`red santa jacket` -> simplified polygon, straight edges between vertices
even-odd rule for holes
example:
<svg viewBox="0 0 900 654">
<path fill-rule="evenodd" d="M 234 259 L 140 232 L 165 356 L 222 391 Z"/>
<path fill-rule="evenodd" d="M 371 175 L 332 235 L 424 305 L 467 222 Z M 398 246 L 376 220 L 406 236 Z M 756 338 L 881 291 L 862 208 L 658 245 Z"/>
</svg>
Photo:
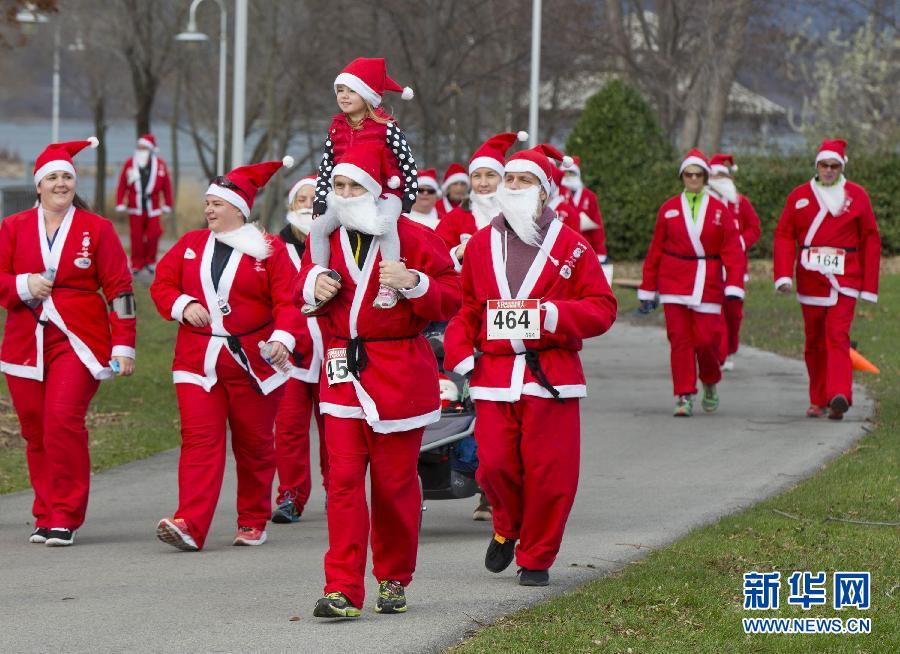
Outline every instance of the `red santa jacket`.
<svg viewBox="0 0 900 654">
<path fill-rule="evenodd" d="M 463 375 L 473 370 L 470 392 L 473 399 L 514 402 L 524 396 L 553 397 L 526 365 L 525 352 L 536 349 L 543 373 L 564 399 L 586 397 L 586 382 L 578 353 L 582 347 L 582 339 L 605 333 L 615 321 L 617 303 L 595 257 L 582 236 L 558 220 L 552 220 L 539 252 L 532 263 L 519 291 L 512 298 L 506 273 L 504 236 L 496 225 L 478 231 L 468 243 L 463 265 L 463 307 L 448 325 L 445 336 L 445 368 Z M 531 340 L 498 339 L 487 340 L 487 301 L 503 299 L 539 299 L 541 308 L 539 338 Z M 473 358 L 476 351 L 483 353 L 477 361 Z"/>
<path fill-rule="evenodd" d="M 435 206 L 438 216 L 441 220 L 448 214 L 459 206 L 458 204 L 453 204 L 445 195 L 439 199 Z"/>
<path fill-rule="evenodd" d="M 696 223 L 691 217 L 691 210 L 684 192 L 664 202 L 659 211 L 653 236 L 643 267 L 643 279 L 638 291 L 639 300 L 650 300 L 659 292 L 661 302 L 687 305 L 694 310 L 703 313 L 719 313 L 725 295 L 744 298 L 743 280 L 746 268 L 745 259 L 733 217 L 725 205 L 706 191 L 699 207 Z"/>
<path fill-rule="evenodd" d="M 0 358 L 0 370 L 10 375 L 43 381 L 43 328 L 46 320 L 65 333 L 75 353 L 97 380 L 114 376 L 108 364 L 112 356 L 135 357 L 136 320 L 122 318 L 108 310 L 107 303 L 120 295 L 132 293 L 132 278 L 121 242 L 111 223 L 101 216 L 72 207 L 66 214 L 51 247 L 47 241 L 43 210 L 38 207 L 5 218 L 0 225 L 0 304 L 8 310 Z M 52 295 L 32 310 L 25 302 L 32 298 L 27 286 L 27 275 L 50 269 L 57 270 Z M 101 290 L 107 302 L 97 293 Z"/>
<path fill-rule="evenodd" d="M 387 311 L 372 306 L 379 287 L 378 272 L 381 256 L 377 238 L 373 240 L 361 269 L 356 265 L 347 230 L 342 227 L 330 235 L 331 265 L 342 276 L 341 291 L 321 309 L 320 322 L 324 323 L 326 367 L 331 351 L 339 352 L 361 341 L 367 362 L 356 380 L 351 374 L 346 382 L 329 385 L 327 370 L 323 370 L 320 394 L 320 408 L 323 413 L 337 417 L 363 419 L 378 433 L 390 433 L 423 427 L 440 419 L 440 403 L 437 364 L 433 352 L 421 333 L 429 322 L 447 320 L 458 310 L 460 303 L 460 282 L 447 255 L 443 242 L 433 233 L 402 216 L 398 222 L 402 259 L 410 270 L 418 271 L 420 282 L 415 288 L 400 292 L 406 298 Z M 326 269 L 312 263 L 307 250 L 294 288 L 295 302 L 313 303 L 316 277 Z"/>
<path fill-rule="evenodd" d="M 165 161 L 152 154 L 149 161 L 150 171 L 146 192 L 148 199 L 148 215 L 155 217 L 170 212 L 173 201 L 171 181 Z M 137 162 L 132 158 L 124 164 L 120 174 L 116 197 L 116 211 L 126 211 L 131 215 L 142 215 L 143 211 L 141 178 Z"/>
<path fill-rule="evenodd" d="M 478 228 L 474 216 L 471 211 L 466 210 L 461 207 L 456 207 L 446 214 L 440 221 L 435 229 L 436 234 L 441 237 L 448 249 L 454 248 L 460 244 L 462 235 L 466 234 L 470 236 L 474 234 Z"/>
<path fill-rule="evenodd" d="M 294 351 L 294 366 L 291 372 L 292 377 L 307 383 L 318 384 L 324 355 L 324 344 L 319 319 L 314 316 L 309 316 L 299 322 L 295 329 L 299 335 Z M 299 248 L 294 238 L 286 236 L 290 229 L 289 225 L 279 234 L 285 244 L 286 251 L 297 273 L 300 269 L 302 257 L 306 249 L 302 243 Z"/>
<path fill-rule="evenodd" d="M 837 303 L 838 293 L 872 302 L 877 302 L 881 248 L 881 241 L 870 198 L 862 187 L 849 181 L 845 182 L 845 200 L 843 210 L 839 216 L 832 215 L 821 198 L 814 179 L 792 190 L 776 228 L 774 243 L 774 275 L 776 287 L 791 281 L 796 268 L 798 300 L 805 305 L 832 306 Z M 839 275 L 820 270 L 809 258 L 810 248 L 815 246 L 845 249 L 844 275 Z"/>
<path fill-rule="evenodd" d="M 166 319 L 182 322 L 177 335 L 172 369 L 174 382 L 197 384 L 209 391 L 217 381 L 216 362 L 223 347 L 243 367 L 249 366 L 248 372 L 265 395 L 287 382 L 288 377 L 263 360 L 258 345 L 260 341 L 279 341 L 293 352 L 299 339 L 295 329 L 301 322 L 301 315 L 291 302 L 291 286 L 294 270 L 281 240 L 267 235 L 271 248 L 270 257 L 260 260 L 233 249 L 216 290 L 213 283 L 211 268 L 215 239 L 211 230 L 202 229 L 188 232 L 167 252 L 159 263 L 150 292 L 160 314 Z M 192 301 L 197 301 L 209 311 L 211 324 L 204 328 L 197 328 L 183 321 L 184 308 Z M 228 342 L 230 336 L 237 339 L 247 360 L 246 365 Z"/>
<path fill-rule="evenodd" d="M 579 210 L 564 197 L 560 194 L 550 200 L 548 206 L 556 212 L 558 218 L 568 227 L 579 233 L 580 233 L 580 221 Z M 584 240 L 588 240 L 586 236 Z"/>
<path fill-rule="evenodd" d="M 605 243 L 605 232 L 602 217 L 597 198 L 595 193 L 583 185 L 576 193 L 564 186 L 561 190 L 563 196 L 574 206 L 579 210 L 579 221 L 578 230 L 583 234 L 599 257 L 601 262 L 605 262 L 607 257 L 607 251 Z"/>
</svg>

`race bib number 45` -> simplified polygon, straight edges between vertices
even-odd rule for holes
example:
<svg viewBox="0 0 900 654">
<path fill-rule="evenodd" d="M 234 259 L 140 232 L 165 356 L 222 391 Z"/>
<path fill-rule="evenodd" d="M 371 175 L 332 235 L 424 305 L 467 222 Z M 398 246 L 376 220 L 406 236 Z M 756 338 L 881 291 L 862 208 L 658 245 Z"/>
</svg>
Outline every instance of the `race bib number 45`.
<svg viewBox="0 0 900 654">
<path fill-rule="evenodd" d="M 487 300 L 487 340 L 515 339 L 526 340 L 540 338 L 540 314 L 539 299 L 522 299 L 520 300 Z"/>
<path fill-rule="evenodd" d="M 347 359 L 346 348 L 329 348 L 326 353 L 325 369 L 328 385 L 332 386 L 336 384 L 350 382 L 352 378 L 347 365 Z"/>
<path fill-rule="evenodd" d="M 809 250 L 809 262 L 818 269 L 823 272 L 838 275 L 844 275 L 845 261 L 846 252 L 842 249 L 829 247 L 811 247 Z"/>
</svg>

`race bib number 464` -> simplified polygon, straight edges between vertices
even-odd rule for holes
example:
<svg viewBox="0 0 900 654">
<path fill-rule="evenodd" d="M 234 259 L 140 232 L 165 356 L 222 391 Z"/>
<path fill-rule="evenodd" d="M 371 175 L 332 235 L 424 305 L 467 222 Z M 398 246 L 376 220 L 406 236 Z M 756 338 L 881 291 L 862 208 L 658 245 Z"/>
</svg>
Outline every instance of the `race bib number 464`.
<svg viewBox="0 0 900 654">
<path fill-rule="evenodd" d="M 325 369 L 328 385 L 332 386 L 336 384 L 350 382 L 351 380 L 351 375 L 347 366 L 347 359 L 346 348 L 329 348 L 326 353 Z"/>
<path fill-rule="evenodd" d="M 811 247 L 809 250 L 809 262 L 824 272 L 836 275 L 844 275 L 845 261 L 846 252 L 842 249 L 829 247 Z"/>
<path fill-rule="evenodd" d="M 540 338 L 540 314 L 539 299 L 523 299 L 519 300 L 487 300 L 487 340 L 516 339 L 525 340 L 536 339 Z"/>
</svg>

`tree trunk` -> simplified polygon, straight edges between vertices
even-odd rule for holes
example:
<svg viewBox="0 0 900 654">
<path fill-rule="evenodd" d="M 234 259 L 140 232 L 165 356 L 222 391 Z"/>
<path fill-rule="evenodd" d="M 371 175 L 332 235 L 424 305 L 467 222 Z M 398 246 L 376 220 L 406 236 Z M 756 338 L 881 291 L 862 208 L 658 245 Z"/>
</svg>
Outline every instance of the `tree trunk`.
<svg viewBox="0 0 900 654">
<path fill-rule="evenodd" d="M 93 207 L 94 211 L 100 215 L 104 215 L 106 211 L 106 166 L 107 156 L 105 139 L 107 127 L 105 116 L 105 95 L 99 94 L 92 104 L 94 128 L 94 133 L 99 140 L 96 158 L 96 166 L 95 189 Z"/>
</svg>

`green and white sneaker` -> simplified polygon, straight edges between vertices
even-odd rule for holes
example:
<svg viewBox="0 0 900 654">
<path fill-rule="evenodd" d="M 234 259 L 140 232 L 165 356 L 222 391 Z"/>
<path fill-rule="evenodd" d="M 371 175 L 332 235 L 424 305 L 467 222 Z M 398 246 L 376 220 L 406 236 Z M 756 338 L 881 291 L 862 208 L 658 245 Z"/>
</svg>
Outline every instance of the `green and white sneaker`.
<svg viewBox="0 0 900 654">
<path fill-rule="evenodd" d="M 715 412 L 719 406 L 719 398 L 716 384 L 703 384 L 703 390 L 702 407 L 705 412 L 710 413 Z"/>
<path fill-rule="evenodd" d="M 379 585 L 379 592 L 375 610 L 377 613 L 386 614 L 405 613 L 407 610 L 407 606 L 404 587 L 397 581 L 382 581 Z"/>
<path fill-rule="evenodd" d="M 355 618 L 359 617 L 361 613 L 359 608 L 353 606 L 344 594 L 339 592 L 331 592 L 318 600 L 313 613 L 314 617 L 329 618 Z"/>
<path fill-rule="evenodd" d="M 692 396 L 688 395 L 681 395 L 677 397 L 675 408 L 673 414 L 676 417 L 692 417 L 693 401 Z"/>
</svg>

